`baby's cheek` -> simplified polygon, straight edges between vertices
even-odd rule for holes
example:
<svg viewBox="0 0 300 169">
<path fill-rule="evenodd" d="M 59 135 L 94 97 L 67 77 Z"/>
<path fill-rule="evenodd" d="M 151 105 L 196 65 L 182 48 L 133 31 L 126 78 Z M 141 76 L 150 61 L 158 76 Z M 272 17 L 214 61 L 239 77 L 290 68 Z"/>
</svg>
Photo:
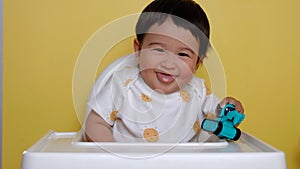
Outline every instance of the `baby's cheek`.
<svg viewBox="0 0 300 169">
<path fill-rule="evenodd" d="M 155 62 L 155 57 L 151 57 L 149 53 L 148 55 L 149 52 L 144 52 L 146 51 L 142 52 L 141 53 L 139 59 L 139 64 L 140 70 L 146 70 L 144 69 L 154 68 L 155 64 L 154 66 Z"/>
<path fill-rule="evenodd" d="M 180 70 L 180 78 L 178 82 L 180 83 L 180 86 L 184 86 L 189 83 L 192 79 L 194 74 L 193 73 L 190 68 L 185 65 L 182 65 L 181 69 Z"/>
<path fill-rule="evenodd" d="M 176 82 L 179 89 L 180 90 L 186 86 L 191 80 L 192 78 L 181 77 L 179 80 L 177 77 Z"/>
</svg>

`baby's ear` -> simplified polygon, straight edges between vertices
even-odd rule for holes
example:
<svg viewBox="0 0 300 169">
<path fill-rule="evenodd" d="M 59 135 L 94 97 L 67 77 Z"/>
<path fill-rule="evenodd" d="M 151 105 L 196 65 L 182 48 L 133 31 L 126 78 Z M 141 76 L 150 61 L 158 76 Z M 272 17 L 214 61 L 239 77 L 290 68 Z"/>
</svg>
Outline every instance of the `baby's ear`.
<svg viewBox="0 0 300 169">
<path fill-rule="evenodd" d="M 136 52 L 139 52 L 141 48 L 140 47 L 140 43 L 137 39 L 136 37 L 133 42 L 134 44 L 133 43 L 134 47 L 134 51 Z"/>
<path fill-rule="evenodd" d="M 200 57 L 199 55 L 196 65 L 196 70 L 198 70 L 199 66 L 203 64 L 203 59 L 204 61 L 205 56 L 201 55 Z"/>
<path fill-rule="evenodd" d="M 136 60 L 139 64 L 140 49 L 141 50 L 140 44 L 138 40 L 137 39 L 136 37 L 133 42 L 134 51 L 135 51 Z"/>
<path fill-rule="evenodd" d="M 204 60 L 204 59 L 206 56 L 206 54 L 203 54 L 199 56 L 199 63 L 201 63 L 202 64 Z"/>
</svg>

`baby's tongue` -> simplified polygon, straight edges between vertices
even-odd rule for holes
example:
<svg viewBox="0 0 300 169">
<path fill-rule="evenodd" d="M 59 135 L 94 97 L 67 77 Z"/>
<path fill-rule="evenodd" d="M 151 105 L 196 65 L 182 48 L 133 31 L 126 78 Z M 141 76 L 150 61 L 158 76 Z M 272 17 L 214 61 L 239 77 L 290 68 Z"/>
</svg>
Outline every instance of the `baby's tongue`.
<svg viewBox="0 0 300 169">
<path fill-rule="evenodd" d="M 165 83 L 171 83 L 176 79 L 174 77 L 168 74 L 161 73 L 157 73 L 157 76 L 160 82 Z"/>
</svg>

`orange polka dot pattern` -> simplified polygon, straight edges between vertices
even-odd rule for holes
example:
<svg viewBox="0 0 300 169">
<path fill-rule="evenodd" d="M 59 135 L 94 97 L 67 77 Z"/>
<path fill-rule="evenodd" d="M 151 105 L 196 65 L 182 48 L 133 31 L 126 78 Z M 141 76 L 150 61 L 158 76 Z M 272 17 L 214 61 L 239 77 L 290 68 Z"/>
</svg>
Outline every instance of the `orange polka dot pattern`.
<svg viewBox="0 0 300 169">
<path fill-rule="evenodd" d="M 193 129 L 196 134 L 199 132 L 200 132 L 201 128 L 199 121 L 196 121 L 193 126 Z"/>
<path fill-rule="evenodd" d="M 116 116 L 118 112 L 119 111 L 112 111 L 110 114 L 110 119 L 111 121 L 115 121 L 116 120 Z"/>
<path fill-rule="evenodd" d="M 143 93 L 142 93 L 141 97 L 144 102 L 151 102 L 153 100 L 151 98 Z"/>
<path fill-rule="evenodd" d="M 188 102 L 191 98 L 190 99 L 190 94 L 185 90 L 180 90 L 180 95 L 183 101 Z"/>
<path fill-rule="evenodd" d="M 143 135 L 144 139 L 148 142 L 157 142 L 159 138 L 159 134 L 158 131 L 153 128 L 148 128 L 144 130 Z"/>
</svg>

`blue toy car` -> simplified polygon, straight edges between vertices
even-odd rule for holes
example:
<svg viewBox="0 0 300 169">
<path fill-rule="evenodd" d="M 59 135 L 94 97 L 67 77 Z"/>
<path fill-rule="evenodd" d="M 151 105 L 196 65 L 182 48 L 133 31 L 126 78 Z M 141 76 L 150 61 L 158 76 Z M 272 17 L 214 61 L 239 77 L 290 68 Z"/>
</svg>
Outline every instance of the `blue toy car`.
<svg viewBox="0 0 300 169">
<path fill-rule="evenodd" d="M 235 110 L 235 105 L 231 104 L 224 105 L 226 106 L 222 108 L 221 108 L 219 104 L 216 110 L 217 118 L 213 120 L 209 119 L 204 119 L 201 125 L 201 128 L 206 131 L 211 132 L 216 135 L 220 138 L 228 140 L 232 140 L 237 141 L 240 137 L 241 133 L 240 129 L 236 128 L 236 125 L 240 124 L 244 119 L 246 115 L 239 113 L 239 112 Z"/>
</svg>

